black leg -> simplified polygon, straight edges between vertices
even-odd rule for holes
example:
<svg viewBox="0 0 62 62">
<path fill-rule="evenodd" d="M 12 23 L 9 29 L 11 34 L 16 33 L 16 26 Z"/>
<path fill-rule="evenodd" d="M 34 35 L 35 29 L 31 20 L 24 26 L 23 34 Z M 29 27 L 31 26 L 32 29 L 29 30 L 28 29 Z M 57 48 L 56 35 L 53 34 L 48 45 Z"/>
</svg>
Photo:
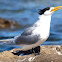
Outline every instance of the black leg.
<svg viewBox="0 0 62 62">
<path fill-rule="evenodd" d="M 34 53 L 35 56 L 40 54 L 40 46 L 39 46 L 35 48 L 33 48 L 30 50 L 25 51 L 21 51 L 15 52 L 17 53 L 11 52 L 15 55 L 18 55 L 19 57 L 20 54 L 27 55 Z"/>
<path fill-rule="evenodd" d="M 35 48 L 32 48 L 32 50 L 35 55 L 35 56 L 40 54 L 40 46 L 39 46 Z"/>
<path fill-rule="evenodd" d="M 12 52 L 14 55 L 18 55 L 18 56 L 24 51 L 17 51 L 16 53 Z"/>
<path fill-rule="evenodd" d="M 32 54 L 32 49 L 30 50 L 25 51 L 21 51 L 15 52 L 17 53 L 11 52 L 15 55 L 19 55 L 17 56 L 22 55 L 20 56 Z"/>
</svg>

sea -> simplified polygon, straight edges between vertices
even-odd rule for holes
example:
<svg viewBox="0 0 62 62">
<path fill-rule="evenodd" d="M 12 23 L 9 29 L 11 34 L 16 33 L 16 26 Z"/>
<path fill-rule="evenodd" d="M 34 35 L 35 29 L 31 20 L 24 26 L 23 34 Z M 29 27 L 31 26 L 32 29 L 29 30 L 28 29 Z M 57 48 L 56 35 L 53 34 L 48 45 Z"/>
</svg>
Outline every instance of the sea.
<svg viewBox="0 0 62 62">
<path fill-rule="evenodd" d="M 38 20 L 38 15 L 39 17 L 38 10 L 41 9 L 42 9 L 46 7 L 51 7 L 62 6 L 62 0 L 0 0 L 0 17 L 3 18 L 7 19 L 9 21 L 17 21 L 18 24 L 25 27 L 21 28 L 22 27 L 15 28 L 17 27 L 11 28 L 1 29 L 0 27 L 0 40 L 5 39 L 10 39 L 15 37 L 16 36 L 21 35 L 22 32 L 27 28 L 33 24 Z M 61 45 L 62 43 L 62 10 L 59 10 L 55 12 L 52 16 L 51 21 L 50 31 L 50 35 L 49 38 L 41 45 Z M 0 46 L 0 52 L 13 49 L 14 48 L 19 48 L 22 46 L 10 45 L 6 45 L 1 43 Z"/>
</svg>

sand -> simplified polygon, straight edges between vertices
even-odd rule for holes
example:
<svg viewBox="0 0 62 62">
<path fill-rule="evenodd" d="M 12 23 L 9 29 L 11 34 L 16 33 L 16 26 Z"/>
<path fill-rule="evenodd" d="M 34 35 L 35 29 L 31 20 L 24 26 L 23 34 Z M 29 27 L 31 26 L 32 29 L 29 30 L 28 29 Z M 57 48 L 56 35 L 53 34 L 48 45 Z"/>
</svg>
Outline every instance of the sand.
<svg viewBox="0 0 62 62">
<path fill-rule="evenodd" d="M 40 55 L 36 55 L 36 57 L 34 54 L 24 55 L 26 56 L 21 56 L 15 55 L 9 51 L 5 51 L 0 53 L 0 62 L 62 62 L 62 46 L 54 45 L 50 45 L 46 46 L 45 45 L 41 46 L 41 48 Z"/>
</svg>

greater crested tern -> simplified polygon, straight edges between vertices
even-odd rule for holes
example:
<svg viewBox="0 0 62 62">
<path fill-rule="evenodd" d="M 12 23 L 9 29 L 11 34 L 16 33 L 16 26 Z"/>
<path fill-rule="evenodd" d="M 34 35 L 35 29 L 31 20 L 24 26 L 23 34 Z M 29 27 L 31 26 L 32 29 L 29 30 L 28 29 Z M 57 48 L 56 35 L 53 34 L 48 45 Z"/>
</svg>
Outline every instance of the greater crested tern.
<svg viewBox="0 0 62 62">
<path fill-rule="evenodd" d="M 57 6 L 59 7 L 47 7 L 41 10 L 39 10 L 39 20 L 30 27 L 25 30 L 20 36 L 14 37 L 14 39 L 8 39 L 4 41 L 8 41 L 4 43 L 6 44 L 10 44 L 8 45 L 12 44 L 17 45 L 21 45 L 21 50 L 24 51 L 28 50 L 33 49 L 35 53 L 35 48 L 39 49 L 36 47 L 39 47 L 42 43 L 46 41 L 49 36 L 50 31 L 50 27 L 51 17 L 54 12 L 60 9 L 62 9 L 62 6 Z M 5 40 L 0 40 L 1 42 Z"/>
</svg>

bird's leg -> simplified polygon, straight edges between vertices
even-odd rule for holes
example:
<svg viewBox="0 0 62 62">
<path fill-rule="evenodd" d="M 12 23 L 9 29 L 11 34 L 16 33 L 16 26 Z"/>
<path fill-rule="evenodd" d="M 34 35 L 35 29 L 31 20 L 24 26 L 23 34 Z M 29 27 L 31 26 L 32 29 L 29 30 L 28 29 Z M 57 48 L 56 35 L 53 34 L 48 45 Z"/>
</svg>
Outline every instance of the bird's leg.
<svg viewBox="0 0 62 62">
<path fill-rule="evenodd" d="M 36 57 L 36 54 L 34 48 L 32 48 L 32 51 L 35 55 Z"/>
<path fill-rule="evenodd" d="M 40 53 L 40 46 L 38 46 L 38 56 Z"/>
<path fill-rule="evenodd" d="M 35 55 L 35 51 L 34 48 L 32 48 L 32 51 Z"/>
<path fill-rule="evenodd" d="M 40 54 L 40 46 L 37 46 L 39 47 L 33 48 L 30 50 L 24 51 L 20 48 L 18 49 L 14 49 L 9 52 L 11 52 L 15 55 L 19 55 L 23 53 L 26 55 L 28 53 L 29 54 L 34 53 L 35 55 L 35 56 Z"/>
<path fill-rule="evenodd" d="M 35 55 L 35 56 L 40 54 L 40 46 L 39 46 L 35 48 L 32 48 L 32 50 Z"/>
</svg>

